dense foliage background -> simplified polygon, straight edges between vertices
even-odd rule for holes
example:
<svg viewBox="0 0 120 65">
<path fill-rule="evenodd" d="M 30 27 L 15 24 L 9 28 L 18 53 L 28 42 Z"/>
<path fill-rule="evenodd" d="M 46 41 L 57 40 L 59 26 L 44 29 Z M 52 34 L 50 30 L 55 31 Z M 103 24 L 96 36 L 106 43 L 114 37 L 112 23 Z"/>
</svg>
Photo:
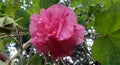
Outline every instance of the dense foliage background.
<svg viewBox="0 0 120 65">
<path fill-rule="evenodd" d="M 55 65 L 53 64 L 60 65 L 119 65 L 120 63 L 120 17 L 120 0 L 63 0 L 63 2 L 62 2 L 58 0 L 0 0 L 0 56 L 1 62 L 0 60 L 0 65 Z M 30 19 L 28 18 L 34 13 L 39 13 L 39 10 L 42 8 L 47 8 L 53 4 L 57 4 L 55 3 L 63 4 L 68 7 L 71 7 L 75 12 L 78 18 L 78 23 L 82 24 L 86 29 L 85 41 L 83 45 L 80 45 L 75 48 L 76 50 L 74 54 L 70 57 L 67 57 L 60 60 L 55 60 L 57 61 L 50 60 L 49 56 L 47 57 L 46 57 L 41 54 L 37 54 L 35 49 L 30 43 L 29 26 Z M 93 42 L 93 46 L 92 44 Z"/>
</svg>

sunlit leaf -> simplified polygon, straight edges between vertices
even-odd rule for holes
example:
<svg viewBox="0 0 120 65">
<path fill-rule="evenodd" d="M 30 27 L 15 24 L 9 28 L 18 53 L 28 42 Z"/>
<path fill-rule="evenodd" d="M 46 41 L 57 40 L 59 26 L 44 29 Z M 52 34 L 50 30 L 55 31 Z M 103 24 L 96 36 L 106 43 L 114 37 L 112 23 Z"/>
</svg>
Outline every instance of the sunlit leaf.
<svg viewBox="0 0 120 65">
<path fill-rule="evenodd" d="M 97 31 L 100 35 L 101 37 L 97 39 L 96 39 L 92 47 L 92 51 L 94 60 L 96 60 L 100 62 L 101 64 L 102 65 L 119 65 L 120 63 L 120 46 L 119 48 L 120 44 L 120 9 L 119 11 L 120 6 L 117 2 L 116 4 L 112 5 L 109 9 L 102 12 L 97 15 L 95 19 L 96 20 L 94 25 L 95 25 L 96 32 Z"/>
<path fill-rule="evenodd" d="M 109 9 L 102 12 L 97 15 L 95 19 L 95 28 L 98 33 L 106 35 L 116 31 L 120 29 L 120 9 L 119 11 L 120 5 L 118 4 L 114 4 L 116 5 L 111 6 Z"/>
</svg>

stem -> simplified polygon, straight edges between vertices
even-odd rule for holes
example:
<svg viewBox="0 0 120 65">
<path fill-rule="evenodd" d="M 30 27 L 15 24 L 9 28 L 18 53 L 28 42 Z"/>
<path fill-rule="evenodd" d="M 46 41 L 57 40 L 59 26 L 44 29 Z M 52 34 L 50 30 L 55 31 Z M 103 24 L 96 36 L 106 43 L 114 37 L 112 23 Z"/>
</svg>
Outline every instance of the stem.
<svg viewBox="0 0 120 65">
<path fill-rule="evenodd" d="M 20 30 L 24 31 L 28 29 L 24 28 L 16 23 L 14 23 L 19 29 L 20 27 Z"/>
<path fill-rule="evenodd" d="M 9 38 L 12 34 L 12 37 L 18 37 L 15 35 L 17 34 L 13 32 L 10 34 L 6 34 L 7 33 L 0 34 L 0 39 L 8 37 L 8 35 L 9 35 Z M 30 32 L 23 33 L 25 32 L 20 32 L 21 35 L 28 35 L 29 33 Z"/>
<path fill-rule="evenodd" d="M 20 42 L 8 34 L 5 34 L 12 39 L 17 43 L 21 43 Z"/>
<path fill-rule="evenodd" d="M 33 59 L 35 56 L 36 55 L 32 56 L 33 57 L 29 58 L 29 60 L 26 65 L 30 65 L 30 63 Z"/>
<path fill-rule="evenodd" d="M 16 22 L 24 18 L 22 17 L 16 20 L 14 21 Z"/>
<path fill-rule="evenodd" d="M 20 46 L 21 51 L 22 49 L 22 38 L 20 32 L 20 30 L 17 26 L 16 30 L 19 42 L 20 42 L 19 44 Z"/>
<path fill-rule="evenodd" d="M 63 65 L 65 65 L 64 61 L 61 59 L 60 60 Z"/>
<path fill-rule="evenodd" d="M 0 37 L 0 39 L 6 37 L 8 35 L 4 34 L 1 34 Z"/>
</svg>

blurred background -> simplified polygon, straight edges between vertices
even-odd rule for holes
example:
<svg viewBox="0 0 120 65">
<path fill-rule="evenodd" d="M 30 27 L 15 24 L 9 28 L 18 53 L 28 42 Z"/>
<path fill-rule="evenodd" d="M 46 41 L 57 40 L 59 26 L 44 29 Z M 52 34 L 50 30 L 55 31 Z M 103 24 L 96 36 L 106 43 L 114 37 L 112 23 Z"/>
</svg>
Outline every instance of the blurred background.
<svg viewBox="0 0 120 65">
<path fill-rule="evenodd" d="M 120 0 L 0 0 L 0 61 L 0 65 L 119 65 L 120 63 L 120 17 Z M 43 8 L 47 8 L 52 5 L 56 3 L 66 5 L 64 6 L 69 7 L 74 10 L 75 13 L 78 18 L 78 23 L 82 25 L 86 28 L 85 39 L 84 43 L 75 47 L 75 51 L 71 56 L 65 57 L 60 60 L 53 61 L 48 57 L 44 56 L 41 52 L 41 54 L 36 53 L 36 49 L 30 44 L 29 25 L 30 21 L 30 16 L 34 13 L 40 13 L 40 9 Z"/>
</svg>

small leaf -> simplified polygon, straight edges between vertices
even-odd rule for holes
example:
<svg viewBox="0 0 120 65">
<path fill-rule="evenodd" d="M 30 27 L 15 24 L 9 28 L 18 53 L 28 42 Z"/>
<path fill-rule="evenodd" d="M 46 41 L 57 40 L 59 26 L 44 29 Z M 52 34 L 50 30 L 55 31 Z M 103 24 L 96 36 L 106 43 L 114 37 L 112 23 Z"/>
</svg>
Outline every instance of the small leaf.
<svg viewBox="0 0 120 65">
<path fill-rule="evenodd" d="M 31 58 L 31 63 L 30 61 L 29 65 L 43 65 L 42 62 L 42 58 L 38 55 L 40 54 L 36 54 L 32 57 L 34 58 Z"/>
<path fill-rule="evenodd" d="M 97 15 L 96 16 L 95 21 L 95 25 L 94 23 L 96 31 L 100 34 L 101 38 L 100 36 L 98 39 L 96 39 L 92 47 L 92 51 L 94 60 L 96 60 L 100 62 L 101 64 L 102 65 L 119 65 L 120 63 L 120 46 L 119 48 L 120 44 L 120 8 L 119 10 L 120 6 L 119 3 L 117 3 L 113 5 L 108 9 L 102 12 Z"/>
</svg>

